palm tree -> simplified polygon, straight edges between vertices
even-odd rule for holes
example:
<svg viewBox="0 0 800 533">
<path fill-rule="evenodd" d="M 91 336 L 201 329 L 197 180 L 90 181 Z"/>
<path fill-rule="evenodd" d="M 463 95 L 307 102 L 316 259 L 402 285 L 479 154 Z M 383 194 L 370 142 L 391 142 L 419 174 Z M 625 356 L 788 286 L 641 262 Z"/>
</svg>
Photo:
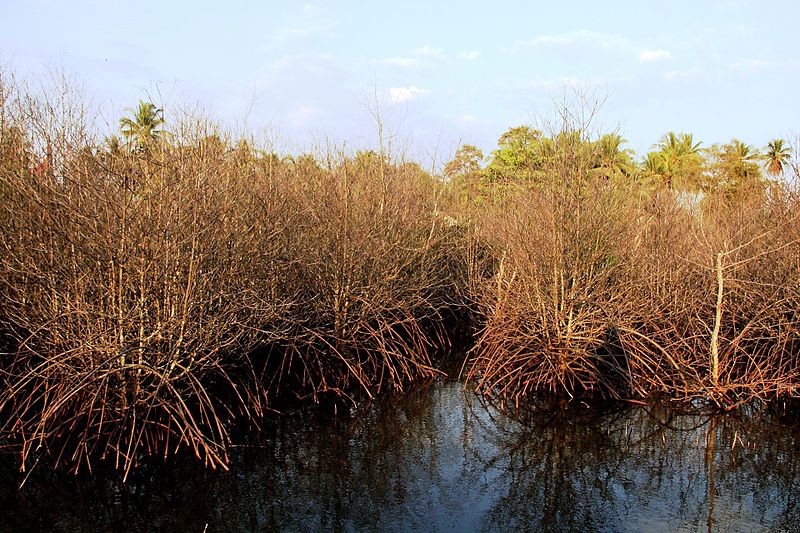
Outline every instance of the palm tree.
<svg viewBox="0 0 800 533">
<path fill-rule="evenodd" d="M 789 161 L 791 155 L 791 151 L 789 147 L 785 145 L 783 139 L 774 139 L 767 144 L 765 156 L 767 164 L 767 173 L 772 176 L 777 176 L 782 174 Z"/>
<path fill-rule="evenodd" d="M 660 152 L 654 152 L 652 151 L 647 153 L 645 157 L 642 160 L 641 166 L 644 171 L 654 175 L 662 175 L 666 171 L 663 157 Z"/>
<path fill-rule="evenodd" d="M 730 162 L 733 164 L 733 170 L 739 175 L 735 176 L 744 184 L 748 184 L 754 181 L 760 181 L 760 169 L 757 162 L 760 157 L 760 153 L 752 147 L 737 139 L 733 139 L 730 144 L 728 149 Z"/>
<path fill-rule="evenodd" d="M 659 156 L 660 173 L 665 181 L 668 189 L 672 189 L 676 187 L 680 189 L 694 189 L 699 188 L 702 175 L 703 158 L 700 151 L 700 142 L 694 142 L 693 134 L 668 132 L 664 135 L 656 146 Z"/>
<path fill-rule="evenodd" d="M 594 144 L 596 154 L 595 171 L 607 178 L 629 176 L 634 172 L 633 151 L 622 146 L 628 142 L 618 134 L 614 133 L 602 135 Z"/>
<path fill-rule="evenodd" d="M 725 194 L 727 198 L 740 201 L 764 190 L 764 184 L 761 168 L 758 162 L 763 158 L 759 151 L 737 139 L 732 139 L 729 143 L 722 145 L 714 145 L 708 151 L 710 161 L 709 174 L 711 188 Z"/>
<path fill-rule="evenodd" d="M 156 128 L 164 124 L 163 111 L 150 102 L 140 101 L 136 110 L 130 110 L 133 114 L 133 118 L 123 117 L 120 121 L 121 131 L 129 145 L 141 150 L 160 138 L 165 131 Z"/>
<path fill-rule="evenodd" d="M 679 134 L 672 132 L 668 132 L 659 142 L 656 146 L 659 150 L 668 160 L 677 161 L 699 155 L 700 151 L 700 142 L 695 143 L 692 134 L 683 133 Z"/>
<path fill-rule="evenodd" d="M 758 158 L 759 154 L 757 150 L 754 150 L 752 146 L 748 145 L 737 139 L 733 139 L 731 142 L 731 151 L 737 160 L 743 163 L 754 163 Z"/>
</svg>

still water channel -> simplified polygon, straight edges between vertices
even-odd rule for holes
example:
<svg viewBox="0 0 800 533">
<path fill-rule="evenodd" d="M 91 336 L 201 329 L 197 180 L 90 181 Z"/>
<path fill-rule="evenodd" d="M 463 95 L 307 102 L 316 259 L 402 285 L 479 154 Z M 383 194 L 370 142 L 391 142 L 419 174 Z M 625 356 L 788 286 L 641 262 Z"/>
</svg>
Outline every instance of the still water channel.
<svg viewBox="0 0 800 533">
<path fill-rule="evenodd" d="M 258 441 L 233 453 L 230 472 L 209 471 L 189 461 L 176 460 L 167 465 L 144 467 L 124 484 L 103 474 L 71 476 L 40 469 L 18 490 L 19 477 L 7 457 L 1 460 L 0 531 L 43 530 L 86 531 L 310 531 L 327 530 L 520 531 L 800 531 L 800 420 L 777 410 L 752 409 L 722 416 L 680 412 L 663 403 L 655 407 L 548 402 L 511 418 L 467 394 L 459 381 L 445 381 L 417 387 L 403 396 L 387 398 L 337 416 L 310 409 L 280 415 Z"/>
</svg>

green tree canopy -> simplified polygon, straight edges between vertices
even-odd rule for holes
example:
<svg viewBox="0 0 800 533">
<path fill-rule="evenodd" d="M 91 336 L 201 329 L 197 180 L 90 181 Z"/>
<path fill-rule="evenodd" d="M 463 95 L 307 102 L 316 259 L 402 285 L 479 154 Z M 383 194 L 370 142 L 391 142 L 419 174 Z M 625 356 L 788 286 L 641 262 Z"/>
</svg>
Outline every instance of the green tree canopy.
<svg viewBox="0 0 800 533">
<path fill-rule="evenodd" d="M 500 137 L 498 149 L 493 152 L 491 161 L 484 172 L 490 182 L 500 182 L 520 185 L 526 183 L 539 187 L 580 187 L 589 180 L 598 178 L 620 182 L 631 179 L 636 170 L 633 151 L 624 147 L 626 140 L 616 133 L 605 134 L 593 141 L 588 138 L 583 130 L 576 129 L 560 131 L 552 136 L 543 136 L 541 132 L 525 125 L 509 129 Z"/>
<path fill-rule="evenodd" d="M 655 146 L 655 150 L 646 155 L 642 165 L 646 172 L 658 176 L 667 189 L 681 191 L 699 191 L 704 187 L 705 169 L 705 160 L 700 148 L 701 142 L 695 142 L 692 134 L 668 132 L 659 141 Z"/>
<path fill-rule="evenodd" d="M 628 142 L 618 134 L 614 133 L 609 133 L 601 136 L 598 140 L 593 143 L 592 148 L 594 158 L 592 174 L 596 176 L 600 176 L 610 180 L 620 181 L 628 178 L 634 174 L 635 166 L 633 158 L 634 154 L 633 150 L 622 147 Z"/>
<path fill-rule="evenodd" d="M 543 156 L 543 137 L 541 132 L 528 126 L 519 126 L 511 128 L 501 135 L 498 141 L 498 147 L 492 154 L 491 160 L 486 170 L 487 177 L 492 181 L 506 182 L 511 181 L 528 181 L 532 179 L 535 171 L 541 167 Z"/>
<path fill-rule="evenodd" d="M 134 110 L 128 109 L 132 113 L 132 117 L 124 117 L 120 119 L 120 126 L 122 135 L 126 140 L 129 147 L 140 150 L 145 149 L 158 139 L 163 136 L 164 130 L 159 128 L 164 122 L 162 110 L 156 107 L 153 103 L 140 101 L 138 107 Z"/>
<path fill-rule="evenodd" d="M 461 176 L 477 176 L 481 170 L 481 164 L 484 157 L 482 151 L 473 145 L 465 144 L 458 148 L 453 159 L 444 166 L 444 176 L 450 180 L 455 179 Z"/>
<path fill-rule="evenodd" d="M 763 192 L 765 185 L 759 162 L 762 156 L 759 151 L 737 139 L 732 139 L 729 143 L 722 145 L 714 145 L 709 150 L 711 185 L 714 191 L 722 194 L 730 199 L 739 199 Z"/>
<path fill-rule="evenodd" d="M 791 151 L 782 139 L 774 139 L 769 142 L 765 150 L 766 168 L 768 174 L 772 176 L 779 176 L 783 173 L 791 158 Z"/>
<path fill-rule="evenodd" d="M 443 172 L 461 202 L 482 201 L 483 197 L 482 177 L 482 164 L 484 157 L 482 151 L 473 145 L 466 144 L 459 147 L 453 159 L 445 165 Z"/>
</svg>

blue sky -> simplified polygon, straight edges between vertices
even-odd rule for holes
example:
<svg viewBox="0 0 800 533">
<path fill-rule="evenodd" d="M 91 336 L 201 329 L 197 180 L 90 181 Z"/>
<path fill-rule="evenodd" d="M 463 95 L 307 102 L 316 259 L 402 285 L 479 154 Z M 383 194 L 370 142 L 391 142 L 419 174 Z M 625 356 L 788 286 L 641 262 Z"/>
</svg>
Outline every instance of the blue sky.
<svg viewBox="0 0 800 533">
<path fill-rule="evenodd" d="M 330 139 L 356 147 L 375 145 L 376 129 L 371 113 L 377 106 L 396 147 L 419 159 L 446 159 L 462 141 L 490 151 L 503 131 L 518 124 L 538 124 L 553 116 L 555 102 L 577 89 L 602 104 L 592 126 L 601 131 L 619 130 L 637 152 L 643 152 L 668 130 L 692 132 L 705 146 L 737 137 L 760 148 L 773 137 L 792 137 L 800 128 L 800 55 L 796 37 L 800 2 L 767 0 L 478 2 L 252 2 L 86 1 L 0 0 L 0 61 L 20 76 L 38 76 L 47 68 L 62 68 L 79 79 L 110 125 L 140 99 L 152 98 L 169 109 L 197 102 L 213 119 L 257 133 L 266 131 L 289 151 L 303 150 Z"/>
</svg>

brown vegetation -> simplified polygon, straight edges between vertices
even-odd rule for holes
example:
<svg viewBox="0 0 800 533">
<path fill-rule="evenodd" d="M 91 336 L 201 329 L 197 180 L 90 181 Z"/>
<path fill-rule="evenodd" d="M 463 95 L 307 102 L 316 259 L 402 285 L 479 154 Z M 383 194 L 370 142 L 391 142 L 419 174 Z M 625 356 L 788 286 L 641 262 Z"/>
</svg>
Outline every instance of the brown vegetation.
<svg viewBox="0 0 800 533">
<path fill-rule="evenodd" d="M 454 286 L 466 278 L 457 255 L 465 240 L 463 232 L 444 223 L 437 209 L 435 183 L 416 165 L 390 163 L 368 153 L 318 162 L 312 158 L 282 159 L 242 141 L 235 145 L 201 122 L 189 121 L 173 129 L 171 137 L 137 138 L 125 148 L 113 138 L 101 146 L 89 139 L 85 125 L 67 124 L 79 134 L 74 142 L 52 128 L 60 116 L 75 114 L 72 101 L 55 107 L 6 83 L 3 89 L 2 166 L 0 173 L 0 246 L 0 319 L 5 347 L 0 412 L 3 433 L 18 447 L 24 465 L 41 446 L 59 460 L 77 466 L 95 456 L 111 456 L 128 470 L 142 451 L 166 453 L 185 445 L 213 465 L 224 465 L 231 424 L 238 419 L 257 421 L 272 397 L 285 391 L 298 395 L 372 393 L 387 387 L 400 388 L 413 378 L 437 376 L 431 353 L 448 340 L 441 326 L 447 309 L 458 305 L 463 291 Z"/>
<path fill-rule="evenodd" d="M 488 207 L 481 218 L 480 233 L 502 260 L 497 275 L 484 283 L 481 299 L 485 326 L 472 353 L 468 374 L 486 394 L 503 396 L 516 402 L 535 391 L 571 394 L 593 392 L 617 398 L 662 395 L 673 397 L 707 397 L 726 408 L 754 398 L 768 399 L 793 394 L 798 381 L 798 304 L 800 238 L 796 196 L 786 183 L 775 183 L 732 200 L 726 190 L 708 190 L 705 196 L 650 188 L 647 181 L 630 180 L 624 184 L 596 177 L 591 144 L 575 140 L 586 148 L 582 151 L 569 144 L 562 147 L 545 173 L 549 178 L 497 206 Z"/>
<path fill-rule="evenodd" d="M 123 138 L 94 139 L 88 115 L 65 88 L 45 95 L 0 77 L 0 377 L 0 428 L 4 445 L 17 450 L 25 467 L 44 454 L 77 468 L 97 457 L 109 457 L 128 472 L 143 453 L 168 454 L 185 447 L 214 466 L 224 467 L 233 424 L 242 420 L 256 424 L 277 398 L 364 397 L 442 374 L 436 358 L 466 322 L 476 335 L 464 372 L 484 393 L 517 402 L 537 392 L 575 395 L 705 397 L 727 407 L 752 399 L 792 395 L 800 382 L 797 340 L 800 336 L 800 226 L 797 197 L 785 181 L 762 181 L 752 151 L 739 141 L 714 149 L 714 168 L 708 173 L 692 136 L 666 136 L 659 151 L 637 167 L 617 134 L 591 140 L 582 127 L 565 127 L 549 137 L 526 126 L 505 133 L 490 165 L 482 169 L 479 149 L 462 150 L 458 164 L 447 165 L 450 182 L 440 181 L 415 165 L 372 152 L 281 157 L 246 140 L 233 140 L 205 122 L 186 119 L 160 131 L 163 120 L 155 106 L 143 103 L 123 125 Z"/>
</svg>

